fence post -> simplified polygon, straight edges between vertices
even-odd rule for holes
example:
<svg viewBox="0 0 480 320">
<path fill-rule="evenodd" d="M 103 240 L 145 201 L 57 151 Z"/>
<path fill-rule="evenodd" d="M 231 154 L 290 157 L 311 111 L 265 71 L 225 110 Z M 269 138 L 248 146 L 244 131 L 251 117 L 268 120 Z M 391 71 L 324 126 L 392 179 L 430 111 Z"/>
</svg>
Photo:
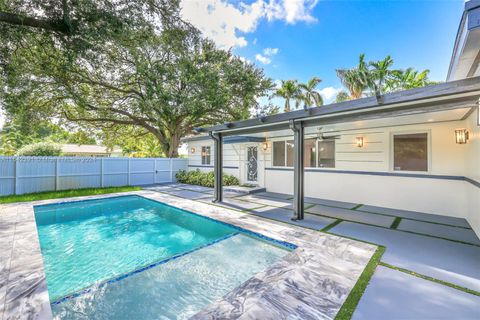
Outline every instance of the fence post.
<svg viewBox="0 0 480 320">
<path fill-rule="evenodd" d="M 59 188 L 59 159 L 57 156 L 55 159 L 55 190 L 56 192 Z"/>
<path fill-rule="evenodd" d="M 18 157 L 14 157 L 14 193 L 15 195 L 19 192 L 17 190 L 18 178 Z"/>
<path fill-rule="evenodd" d="M 130 172 L 131 171 L 130 166 L 130 159 L 129 157 L 127 161 L 128 161 L 127 167 L 128 165 L 127 172 L 127 185 L 131 186 L 129 185 L 131 185 L 131 181 Z"/>
<path fill-rule="evenodd" d="M 172 183 L 174 182 L 173 177 L 173 158 L 170 158 L 170 182 Z"/>
<path fill-rule="evenodd" d="M 154 164 L 153 180 L 153 183 L 156 184 L 157 182 L 156 177 L 157 179 L 157 159 L 155 158 L 153 158 Z"/>
<path fill-rule="evenodd" d="M 101 161 L 100 172 L 100 184 L 103 189 L 104 185 L 104 159 L 103 157 L 99 160 Z"/>
</svg>

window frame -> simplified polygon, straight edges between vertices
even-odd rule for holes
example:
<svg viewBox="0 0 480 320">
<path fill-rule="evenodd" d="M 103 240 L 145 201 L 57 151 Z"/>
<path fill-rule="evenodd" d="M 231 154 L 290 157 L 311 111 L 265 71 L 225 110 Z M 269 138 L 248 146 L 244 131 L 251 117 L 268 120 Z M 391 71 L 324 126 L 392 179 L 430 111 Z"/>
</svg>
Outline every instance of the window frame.
<svg viewBox="0 0 480 320">
<path fill-rule="evenodd" d="M 431 174 L 432 164 L 432 155 L 431 130 L 430 129 L 426 130 L 417 130 L 395 131 L 391 131 L 389 139 L 390 143 L 389 150 L 390 156 L 389 171 L 392 173 L 396 173 L 419 174 Z M 394 160 L 394 137 L 398 135 L 407 135 L 409 134 L 427 134 L 427 170 L 425 171 L 398 170 L 395 170 L 394 165 L 395 165 Z"/>
<path fill-rule="evenodd" d="M 309 167 L 305 166 L 305 168 L 316 170 L 336 170 L 336 144 L 335 139 L 326 139 L 322 140 L 315 136 L 311 137 L 304 137 L 305 140 L 310 139 L 315 139 L 315 149 L 316 147 L 315 154 L 316 152 L 315 159 L 315 167 Z M 271 168 L 284 168 L 291 169 L 295 167 L 291 166 L 288 166 L 287 163 L 288 154 L 287 141 L 293 141 L 293 139 L 289 137 L 290 138 L 275 139 L 271 139 L 272 150 L 271 155 Z M 319 167 L 319 142 L 324 140 L 329 141 L 333 141 L 334 145 L 334 167 Z M 274 165 L 274 158 L 275 152 L 274 150 L 275 146 L 275 142 L 284 142 L 284 165 L 282 166 Z"/>
<path fill-rule="evenodd" d="M 212 161 L 211 160 L 211 151 L 212 147 L 208 145 L 203 145 L 200 147 L 201 165 L 203 166 L 207 166 L 211 165 Z M 203 153 L 204 148 L 208 148 L 208 163 L 204 163 L 204 157 Z M 207 157 L 206 155 L 205 157 Z"/>
</svg>

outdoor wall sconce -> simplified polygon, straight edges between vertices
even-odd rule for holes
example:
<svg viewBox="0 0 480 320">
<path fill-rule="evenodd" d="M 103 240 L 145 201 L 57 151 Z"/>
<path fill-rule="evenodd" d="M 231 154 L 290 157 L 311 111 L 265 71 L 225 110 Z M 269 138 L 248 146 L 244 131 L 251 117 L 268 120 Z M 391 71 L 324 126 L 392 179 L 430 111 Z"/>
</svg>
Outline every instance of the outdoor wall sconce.
<svg viewBox="0 0 480 320">
<path fill-rule="evenodd" d="M 265 152 L 268 148 L 268 143 L 267 142 L 263 142 L 262 145 L 263 152 L 264 150 Z"/>
<path fill-rule="evenodd" d="M 459 144 L 466 144 L 468 139 L 469 139 L 469 132 L 465 129 L 456 129 L 455 132 L 456 143 Z"/>
<path fill-rule="evenodd" d="M 361 137 L 356 137 L 356 146 L 360 148 L 363 147 L 364 144 L 363 137 L 359 136 Z"/>
<path fill-rule="evenodd" d="M 190 150 L 192 154 L 196 152 L 194 151 L 196 151 L 194 147 L 193 146 Z"/>
</svg>

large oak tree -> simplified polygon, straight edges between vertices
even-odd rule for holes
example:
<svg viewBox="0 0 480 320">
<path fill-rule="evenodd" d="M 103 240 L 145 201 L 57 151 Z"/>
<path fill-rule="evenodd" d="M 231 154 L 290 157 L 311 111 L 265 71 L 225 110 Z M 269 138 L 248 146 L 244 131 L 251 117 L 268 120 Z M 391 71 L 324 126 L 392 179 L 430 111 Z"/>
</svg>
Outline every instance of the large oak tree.
<svg viewBox="0 0 480 320">
<path fill-rule="evenodd" d="M 264 76 L 263 71 L 233 55 L 228 51 L 217 49 L 212 42 L 203 38 L 197 29 L 179 18 L 177 1 L 143 0 L 119 1 L 50 1 L 44 3 L 51 5 L 53 14 L 38 15 L 39 10 L 20 6 L 7 8 L 0 6 L 0 11 L 24 10 L 13 14 L 25 16 L 32 15 L 38 20 L 68 25 L 67 30 L 31 25 L 12 24 L 0 18 L 0 41 L 6 44 L 0 52 L 0 60 L 2 71 L 1 98 L 9 115 L 23 115 L 29 118 L 61 117 L 73 122 L 106 130 L 120 126 L 134 126 L 154 136 L 167 156 L 176 157 L 181 137 L 192 132 L 194 127 L 247 118 L 258 97 L 266 95 L 271 86 L 271 81 Z M 37 4 L 34 0 L 21 2 Z"/>
</svg>

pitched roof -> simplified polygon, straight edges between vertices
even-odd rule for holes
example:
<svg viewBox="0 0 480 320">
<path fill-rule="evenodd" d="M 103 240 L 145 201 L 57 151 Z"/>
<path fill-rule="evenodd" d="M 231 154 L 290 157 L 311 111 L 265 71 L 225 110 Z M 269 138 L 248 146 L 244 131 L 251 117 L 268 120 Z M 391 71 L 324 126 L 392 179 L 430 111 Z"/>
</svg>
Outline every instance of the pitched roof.
<svg viewBox="0 0 480 320">
<path fill-rule="evenodd" d="M 112 149 L 114 150 L 109 150 L 108 148 L 104 146 L 94 145 L 88 145 L 66 144 L 62 144 L 61 147 L 63 153 L 86 154 L 102 154 L 121 153 L 121 150 L 117 148 Z"/>
</svg>

